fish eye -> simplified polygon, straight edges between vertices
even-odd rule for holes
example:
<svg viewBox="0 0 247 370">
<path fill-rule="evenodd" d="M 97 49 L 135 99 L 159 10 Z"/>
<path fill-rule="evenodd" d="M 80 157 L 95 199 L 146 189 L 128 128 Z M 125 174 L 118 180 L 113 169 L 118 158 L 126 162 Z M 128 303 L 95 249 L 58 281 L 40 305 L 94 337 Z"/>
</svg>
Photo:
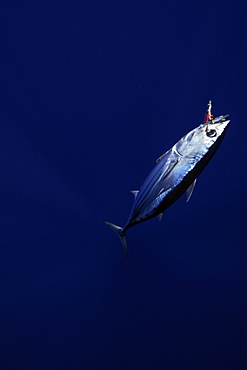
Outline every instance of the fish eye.
<svg viewBox="0 0 247 370">
<path fill-rule="evenodd" d="M 213 129 L 209 130 L 206 131 L 207 136 L 211 137 L 215 137 L 217 135 L 217 131 Z"/>
</svg>

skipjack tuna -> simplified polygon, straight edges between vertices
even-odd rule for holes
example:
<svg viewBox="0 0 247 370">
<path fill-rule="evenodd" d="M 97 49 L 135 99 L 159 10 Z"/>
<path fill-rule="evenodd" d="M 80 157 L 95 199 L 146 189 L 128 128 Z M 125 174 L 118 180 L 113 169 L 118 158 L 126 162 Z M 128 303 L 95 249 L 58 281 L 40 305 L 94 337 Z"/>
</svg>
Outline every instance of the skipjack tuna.
<svg viewBox="0 0 247 370">
<path fill-rule="evenodd" d="M 224 137 L 230 122 L 229 115 L 214 118 L 211 114 L 212 101 L 209 101 L 205 118 L 204 123 L 191 131 L 183 137 L 169 150 L 156 160 L 157 163 L 142 185 L 139 191 L 132 191 L 135 197 L 134 203 L 126 225 L 122 228 L 109 222 L 104 222 L 110 227 L 119 235 L 124 248 L 125 256 L 127 257 L 126 231 L 131 227 L 137 224 L 157 216 L 161 222 L 164 211 L 174 203 L 185 191 L 187 195 L 186 199 L 189 200 L 193 191 L 197 178 L 213 156 L 221 143 Z"/>
</svg>

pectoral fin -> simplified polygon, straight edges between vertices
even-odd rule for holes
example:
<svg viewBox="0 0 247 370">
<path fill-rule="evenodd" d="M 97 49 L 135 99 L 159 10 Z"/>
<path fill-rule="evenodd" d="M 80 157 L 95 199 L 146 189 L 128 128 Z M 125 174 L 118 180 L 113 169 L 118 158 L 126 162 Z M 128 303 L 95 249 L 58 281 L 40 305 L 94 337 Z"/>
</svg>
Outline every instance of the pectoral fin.
<svg viewBox="0 0 247 370">
<path fill-rule="evenodd" d="M 186 191 L 186 202 L 188 202 L 191 196 L 196 183 L 196 179 L 197 180 L 196 178 L 194 181 L 189 187 Z"/>
</svg>

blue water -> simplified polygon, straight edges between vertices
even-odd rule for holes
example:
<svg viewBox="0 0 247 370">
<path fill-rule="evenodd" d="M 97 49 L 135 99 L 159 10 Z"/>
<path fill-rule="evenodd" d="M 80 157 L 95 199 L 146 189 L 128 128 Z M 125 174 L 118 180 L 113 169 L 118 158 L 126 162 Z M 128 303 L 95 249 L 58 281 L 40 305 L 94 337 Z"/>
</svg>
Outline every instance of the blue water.
<svg viewBox="0 0 247 370">
<path fill-rule="evenodd" d="M 0 317 L 1 370 L 82 369 L 131 370 L 142 369 L 193 370 L 244 369 L 247 365 L 246 347 L 247 263 L 246 210 L 246 89 L 247 83 L 246 6 L 243 2 L 203 1 L 197 2 L 105 1 L 50 1 L 2 2 L 0 16 L 0 95 L 0 141 L 1 195 L 0 248 L 1 294 Z M 187 132 L 202 122 L 209 98 L 213 100 L 213 115 L 230 114 L 232 123 L 220 149 L 199 178 L 189 204 L 182 198 L 165 212 L 162 223 L 155 219 L 137 226 L 127 232 L 129 254 L 126 260 L 119 239 L 102 221 L 108 221 L 124 226 L 134 200 L 130 190 L 138 189 L 158 158 Z"/>
</svg>

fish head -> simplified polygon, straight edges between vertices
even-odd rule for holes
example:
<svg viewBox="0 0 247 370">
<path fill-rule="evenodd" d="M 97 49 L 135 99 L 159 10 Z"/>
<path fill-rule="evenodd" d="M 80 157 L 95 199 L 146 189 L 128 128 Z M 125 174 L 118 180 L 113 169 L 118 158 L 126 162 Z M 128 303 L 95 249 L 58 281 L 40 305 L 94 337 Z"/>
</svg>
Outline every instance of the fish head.
<svg viewBox="0 0 247 370">
<path fill-rule="evenodd" d="M 229 118 L 229 114 L 225 116 L 220 116 L 210 121 L 203 124 L 202 126 L 202 130 L 204 135 L 204 139 L 208 144 L 208 146 L 212 146 L 215 142 L 221 138 L 223 138 L 225 134 L 230 122 Z"/>
<path fill-rule="evenodd" d="M 229 115 L 224 116 L 220 116 L 207 122 L 202 124 L 190 132 L 182 138 L 179 142 L 174 145 L 174 150 L 182 156 L 190 157 L 195 158 L 197 155 L 202 156 L 208 152 L 212 146 L 217 147 L 219 146 L 224 137 L 230 122 Z"/>
</svg>

